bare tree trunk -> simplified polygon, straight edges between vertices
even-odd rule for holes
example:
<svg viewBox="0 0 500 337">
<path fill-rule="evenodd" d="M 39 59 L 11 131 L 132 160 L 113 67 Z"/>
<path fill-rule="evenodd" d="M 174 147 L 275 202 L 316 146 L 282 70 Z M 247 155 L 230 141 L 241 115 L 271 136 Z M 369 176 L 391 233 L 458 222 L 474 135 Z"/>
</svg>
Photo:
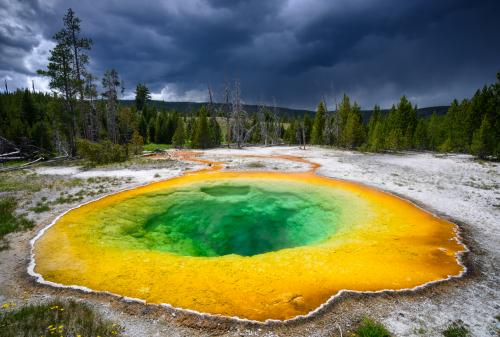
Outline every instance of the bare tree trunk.
<svg viewBox="0 0 500 337">
<path fill-rule="evenodd" d="M 280 130 L 279 125 L 279 117 L 278 115 L 279 111 L 276 104 L 276 100 L 274 98 L 273 101 L 273 111 L 272 120 L 273 130 L 272 145 L 274 145 L 278 142 L 279 138 L 279 134 Z"/>
<path fill-rule="evenodd" d="M 103 80 L 103 85 L 106 90 L 104 95 L 107 100 L 106 108 L 107 112 L 107 118 L 108 136 L 113 143 L 117 144 L 119 141 L 119 137 L 116 118 L 117 116 L 118 92 L 118 88 L 122 87 L 123 92 L 123 88 L 117 72 L 113 69 L 110 70 L 106 71 Z"/>
<path fill-rule="evenodd" d="M 227 147 L 230 148 L 231 136 L 231 125 L 229 104 L 230 100 L 230 89 L 228 84 L 225 80 L 224 87 L 225 85 L 224 92 L 224 112 L 226 119 L 226 137 Z"/>
<path fill-rule="evenodd" d="M 233 120 L 237 146 L 239 148 L 241 148 L 242 142 L 242 128 L 243 130 L 242 121 L 242 111 L 240 97 L 240 85 L 238 80 L 236 80 L 235 83 L 235 95 L 233 105 Z"/>
<path fill-rule="evenodd" d="M 264 141 L 264 145 L 267 146 L 268 142 L 268 131 L 267 124 L 264 111 L 266 110 L 262 104 L 261 106 L 259 106 L 258 116 L 259 122 L 261 129 L 261 136 Z"/>
<path fill-rule="evenodd" d="M 63 62 L 64 66 L 63 67 L 64 88 L 65 100 L 67 111 L 69 110 L 71 118 L 71 124 L 68 136 L 70 155 L 72 156 L 76 156 L 76 132 L 77 126 L 76 115 L 74 110 L 73 101 L 73 94 L 70 87 L 69 82 L 69 78 L 70 74 L 68 61 L 64 57 Z"/>
</svg>

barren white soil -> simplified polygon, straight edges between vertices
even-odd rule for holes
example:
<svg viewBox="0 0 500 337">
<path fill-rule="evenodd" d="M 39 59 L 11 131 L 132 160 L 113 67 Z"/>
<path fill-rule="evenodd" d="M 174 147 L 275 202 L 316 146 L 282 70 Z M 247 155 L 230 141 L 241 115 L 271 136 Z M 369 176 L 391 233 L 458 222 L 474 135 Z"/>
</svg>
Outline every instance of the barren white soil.
<svg viewBox="0 0 500 337">
<path fill-rule="evenodd" d="M 289 324 L 260 325 L 195 316 L 170 309 L 128 303 L 108 296 L 81 293 L 74 290 L 56 289 L 36 284 L 25 272 L 29 261 L 29 240 L 63 211 L 104 194 L 179 175 L 189 168 L 198 170 L 200 164 L 175 162 L 159 167 L 127 167 L 83 170 L 82 168 L 61 166 L 40 167 L 25 176 L 42 177 L 52 184 L 59 179 L 87 179 L 86 189 L 95 193 L 82 193 L 81 199 L 53 206 L 50 211 L 28 214 L 38 225 L 30 232 L 9 234 L 10 248 L 0 252 L 0 303 L 10 301 L 20 305 L 26 302 L 35 302 L 59 296 L 81 299 L 91 303 L 106 316 L 125 326 L 125 336 L 340 336 L 340 330 L 344 336 L 356 321 L 366 315 L 381 321 L 396 336 L 440 336 L 450 322 L 460 319 L 467 324 L 472 336 L 499 336 L 500 324 L 495 317 L 500 315 L 500 167 L 498 163 L 480 162 L 467 155 L 439 155 L 430 153 L 368 154 L 314 147 L 303 150 L 296 147 L 265 147 L 267 148 L 217 149 L 204 151 L 203 158 L 227 163 L 226 170 L 242 170 L 301 171 L 310 169 L 308 164 L 276 158 L 266 158 L 267 155 L 287 155 L 298 156 L 322 165 L 316 173 L 325 176 L 356 181 L 400 195 L 437 214 L 457 222 L 462 230 L 463 239 L 471 251 L 464 258 L 470 272 L 461 279 L 444 282 L 415 292 L 344 296 L 312 317 Z M 55 200 L 54 189 L 44 188 L 16 195 L 23 198 L 22 208 L 27 211 L 41 200 Z M 77 193 L 82 187 L 62 187 L 68 194 Z M 0 192 L 0 197 L 13 192 Z M 103 178 L 99 182 L 88 178 Z"/>
</svg>

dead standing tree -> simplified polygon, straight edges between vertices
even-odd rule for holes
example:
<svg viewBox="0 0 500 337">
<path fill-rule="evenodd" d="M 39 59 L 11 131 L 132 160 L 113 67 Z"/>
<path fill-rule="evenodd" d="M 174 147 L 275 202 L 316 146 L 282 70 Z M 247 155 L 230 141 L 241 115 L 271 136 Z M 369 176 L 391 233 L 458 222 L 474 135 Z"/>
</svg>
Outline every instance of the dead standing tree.
<svg viewBox="0 0 500 337">
<path fill-rule="evenodd" d="M 328 107 L 325 96 L 323 99 L 325 110 L 325 123 L 323 133 L 323 140 L 326 145 L 333 145 L 334 139 L 334 120 L 335 116 L 333 112 L 328 111 Z"/>
<path fill-rule="evenodd" d="M 125 91 L 122 86 L 117 72 L 114 68 L 106 71 L 103 78 L 102 83 L 103 87 L 106 91 L 102 94 L 106 101 L 106 114 L 107 130 L 109 139 L 114 143 L 119 143 L 119 134 L 117 124 L 118 95 L 118 89 L 121 92 Z"/>
<path fill-rule="evenodd" d="M 269 137 L 269 133 L 268 126 L 266 122 L 266 109 L 264 105 L 259 105 L 258 112 L 258 116 L 260 128 L 261 136 L 261 141 L 263 140 L 264 141 L 264 145 L 267 146 L 268 145 Z"/>
<path fill-rule="evenodd" d="M 260 124 L 261 137 L 263 141 L 265 146 L 274 145 L 279 142 L 281 125 L 280 126 L 279 114 L 277 106 L 275 100 L 273 100 L 273 108 L 272 110 L 267 107 L 260 105 L 258 111 L 259 124 Z"/>
<path fill-rule="evenodd" d="M 208 93 L 208 97 L 207 112 L 209 116 L 213 113 L 215 109 L 214 105 L 213 94 L 211 89 L 210 84 L 207 84 Z"/>
<path fill-rule="evenodd" d="M 281 126 L 280 127 L 279 113 L 279 109 L 277 106 L 276 101 L 273 97 L 273 107 L 271 119 L 273 128 L 272 129 L 272 136 L 271 140 L 273 145 L 277 144 L 279 142 Z"/>
<path fill-rule="evenodd" d="M 85 74 L 85 83 L 84 94 L 86 98 L 89 105 L 88 109 L 88 113 L 85 114 L 86 136 L 89 140 L 93 141 L 97 141 L 98 136 L 99 132 L 99 125 L 98 121 L 96 105 L 97 95 L 97 87 L 95 83 L 96 77 L 90 74 Z"/>
<path fill-rule="evenodd" d="M 228 148 L 230 147 L 231 139 L 231 109 L 230 104 L 231 98 L 231 94 L 229 85 L 227 81 L 225 81 L 224 86 L 224 100 L 222 108 L 222 113 L 224 117 L 225 115 L 226 121 L 226 136 L 225 134 L 226 141 Z"/>
<path fill-rule="evenodd" d="M 235 81 L 234 97 L 232 109 L 232 122 L 233 126 L 232 129 L 233 133 L 233 137 L 236 142 L 238 148 L 241 148 L 244 141 L 245 131 L 245 127 L 246 113 L 242 107 L 240 93 L 240 84 L 238 80 Z"/>
</svg>

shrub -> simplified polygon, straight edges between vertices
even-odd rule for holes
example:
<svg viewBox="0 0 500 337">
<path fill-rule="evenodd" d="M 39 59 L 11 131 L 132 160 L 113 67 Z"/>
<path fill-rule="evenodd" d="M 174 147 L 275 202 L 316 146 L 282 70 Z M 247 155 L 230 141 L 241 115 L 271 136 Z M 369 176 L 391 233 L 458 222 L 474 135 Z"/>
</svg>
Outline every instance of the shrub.
<svg viewBox="0 0 500 337">
<path fill-rule="evenodd" d="M 356 336 L 361 337 L 389 337 L 391 336 L 389 332 L 383 325 L 368 318 L 364 318 L 361 322 L 356 331 Z"/>
<path fill-rule="evenodd" d="M 143 152 L 144 146 L 144 142 L 143 137 L 139 134 L 137 130 L 134 130 L 132 137 L 129 144 L 129 149 L 132 154 L 137 155 L 141 154 Z"/>
<path fill-rule="evenodd" d="M 30 210 L 36 213 L 41 213 L 46 212 L 50 210 L 48 203 L 40 202 L 38 202 L 34 208 L 33 206 Z"/>
<path fill-rule="evenodd" d="M 3 240 L 4 236 L 9 233 L 21 230 L 32 228 L 34 225 L 33 221 L 29 220 L 24 216 L 16 214 L 15 211 L 17 207 L 17 202 L 14 198 L 8 197 L 0 200 L 0 240 Z"/>
<path fill-rule="evenodd" d="M 127 148 L 118 144 L 115 144 L 108 140 L 105 140 L 98 143 L 91 142 L 87 140 L 81 139 L 77 139 L 77 153 L 81 158 L 86 160 L 93 164 L 104 164 L 116 162 L 121 162 L 127 160 Z"/>
<path fill-rule="evenodd" d="M 71 301 L 53 301 L 47 304 L 31 305 L 25 306 L 16 310 L 0 313 L 0 337 L 10 337 L 23 336 L 28 337 L 51 336 L 90 336 L 113 337 L 121 335 L 122 329 L 120 326 L 102 318 L 91 308 L 87 305 L 81 302 Z M 4 304 L 4 308 L 9 307 L 9 304 Z"/>
<path fill-rule="evenodd" d="M 469 333 L 463 322 L 464 321 L 458 320 L 453 322 L 447 327 L 447 329 L 443 331 L 443 335 L 446 337 L 465 337 L 469 336 Z"/>
</svg>

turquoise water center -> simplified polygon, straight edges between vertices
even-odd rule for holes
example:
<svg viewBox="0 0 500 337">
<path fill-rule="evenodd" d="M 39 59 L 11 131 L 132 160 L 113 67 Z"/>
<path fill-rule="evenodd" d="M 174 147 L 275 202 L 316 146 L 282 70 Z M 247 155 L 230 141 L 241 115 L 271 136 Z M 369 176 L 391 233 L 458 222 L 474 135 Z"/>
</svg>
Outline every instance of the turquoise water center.
<svg viewBox="0 0 500 337">
<path fill-rule="evenodd" d="M 251 256 L 283 249 L 318 243 L 327 239 L 338 230 L 344 197 L 340 193 L 334 194 L 332 190 L 294 182 L 281 183 L 255 180 L 250 182 L 237 179 L 224 181 L 195 183 L 135 196 L 118 204 L 99 211 L 105 240 L 111 239 L 121 246 L 126 245 L 132 247 L 169 252 L 179 255 L 208 257 L 235 254 L 243 256 Z M 109 227 L 111 221 L 114 225 Z"/>
</svg>

